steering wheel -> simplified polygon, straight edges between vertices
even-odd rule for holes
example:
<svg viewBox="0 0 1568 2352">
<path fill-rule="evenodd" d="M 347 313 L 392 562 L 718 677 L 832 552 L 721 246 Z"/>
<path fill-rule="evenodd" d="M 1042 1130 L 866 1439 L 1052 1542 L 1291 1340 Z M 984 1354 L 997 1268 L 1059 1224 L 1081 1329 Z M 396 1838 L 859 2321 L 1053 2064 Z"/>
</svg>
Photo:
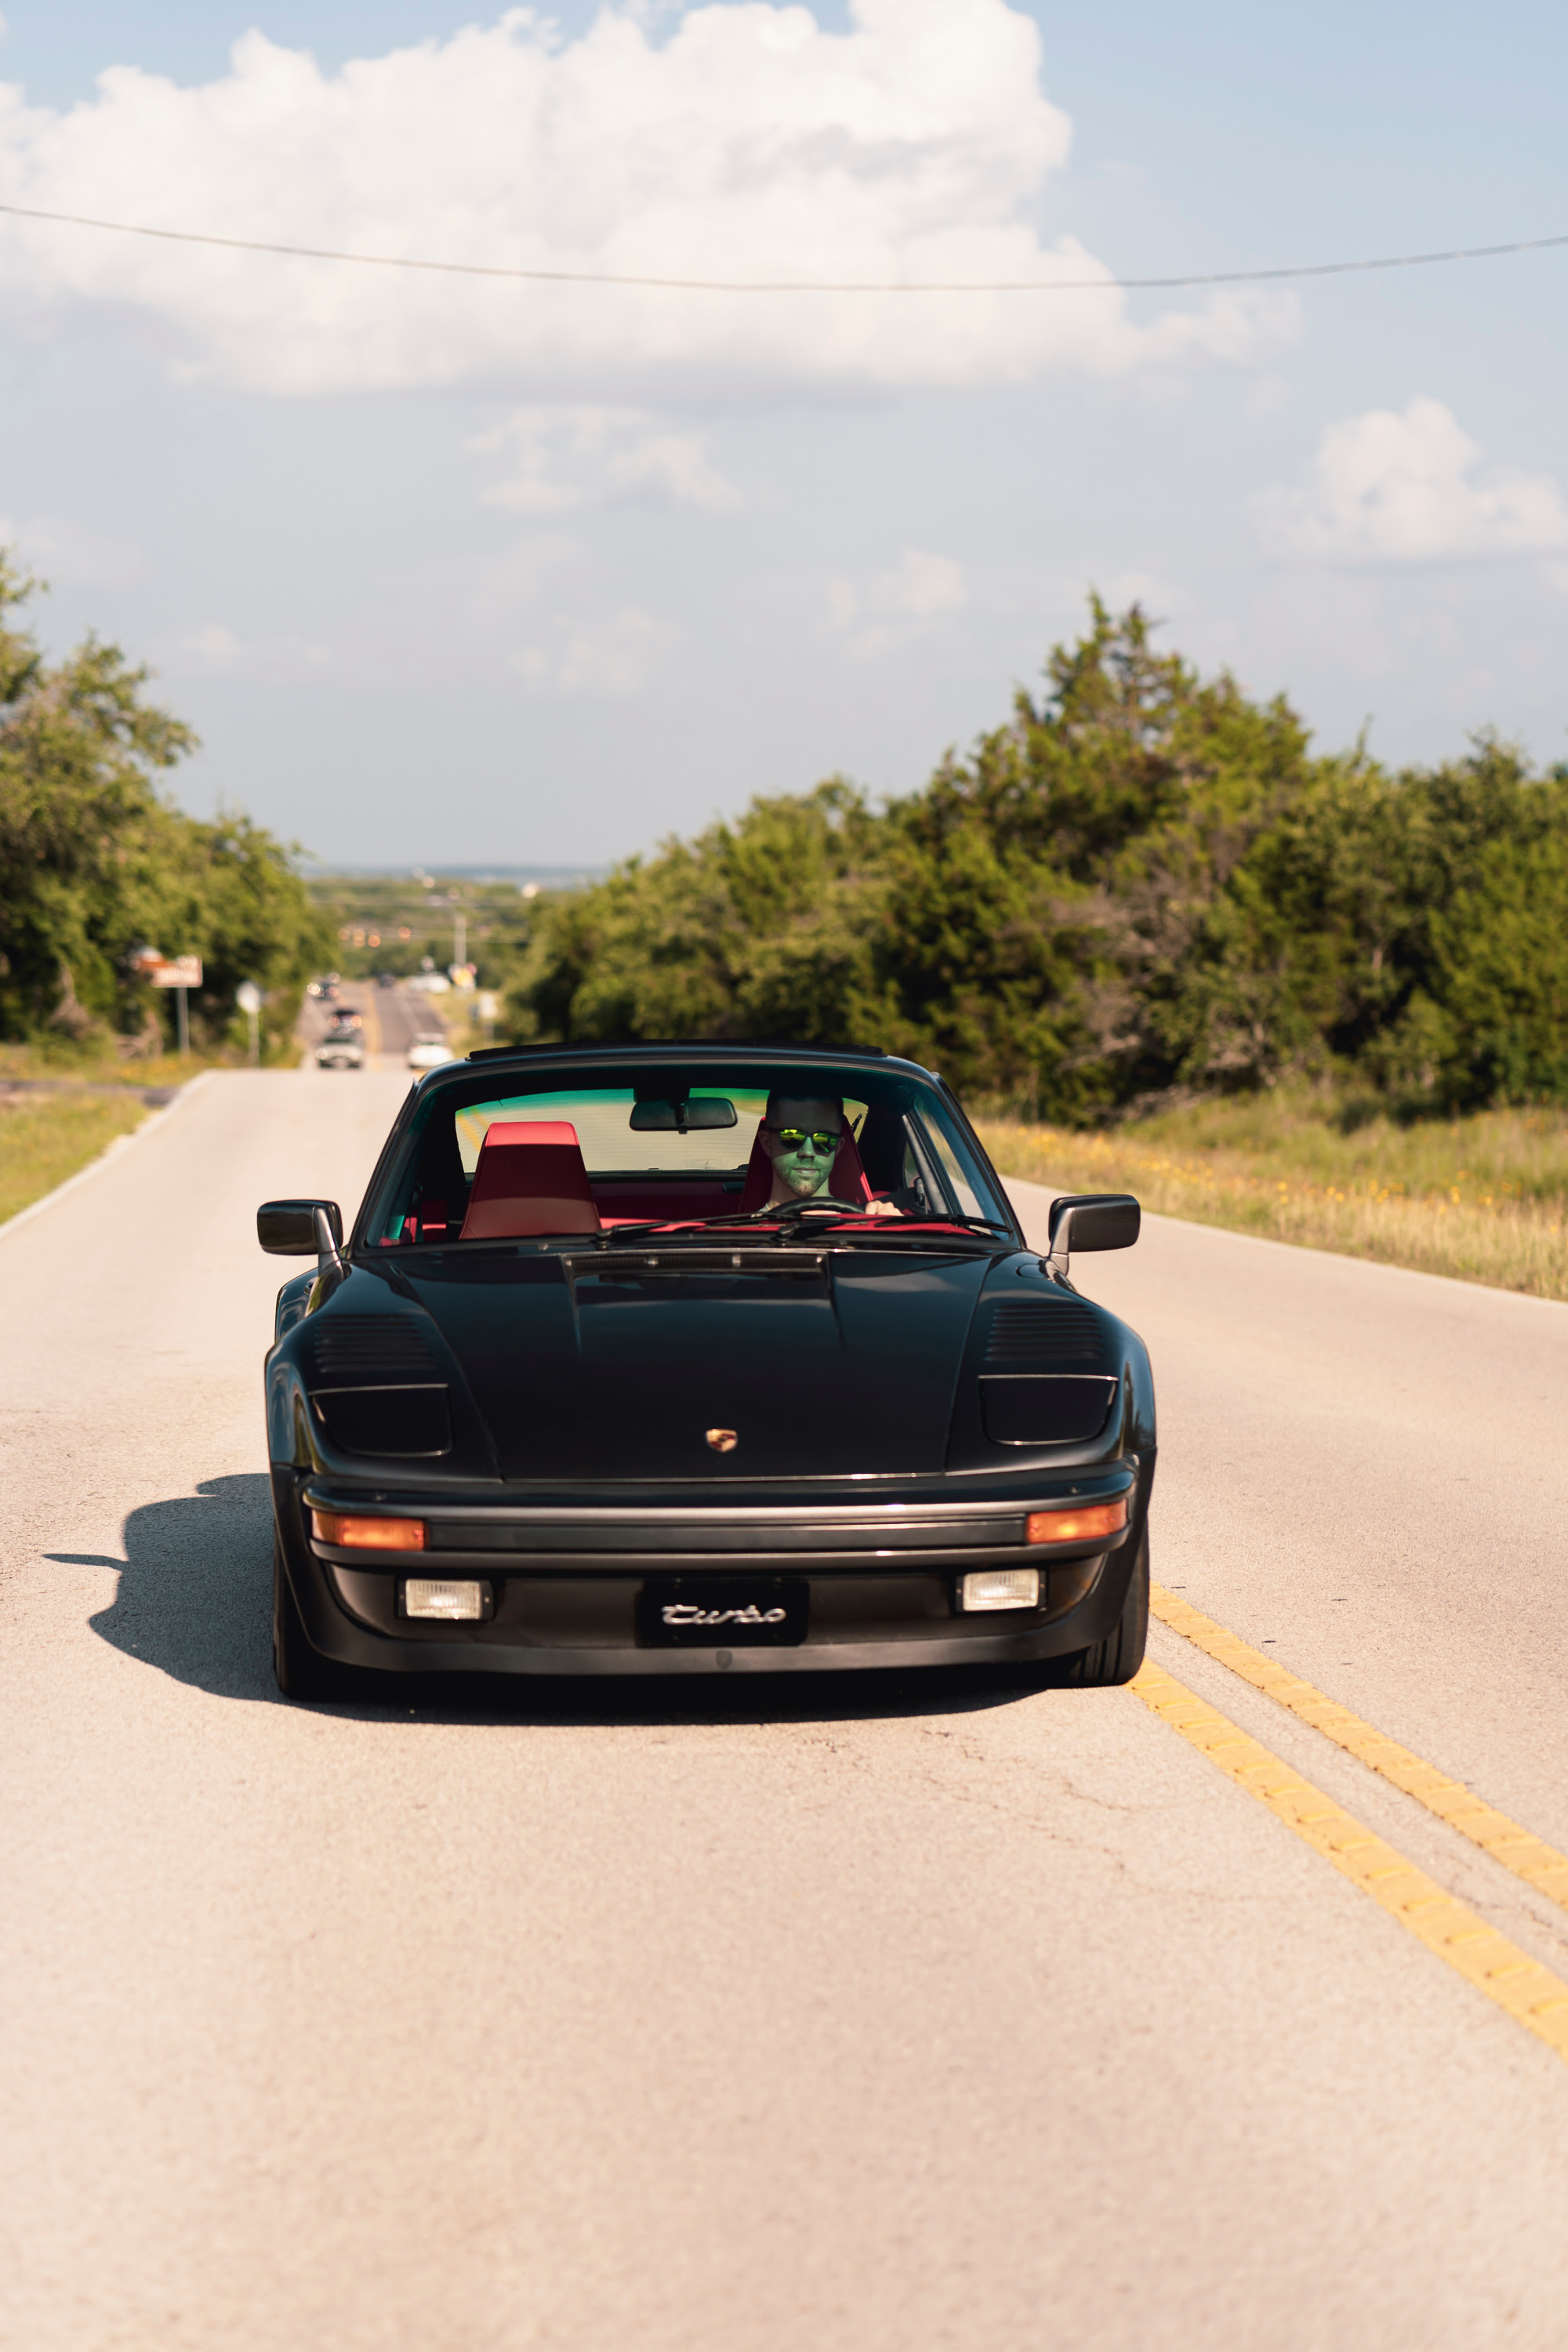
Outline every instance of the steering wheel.
<svg viewBox="0 0 1568 2352">
<path fill-rule="evenodd" d="M 752 1213 L 755 1221 L 769 1220 L 778 1222 L 797 1220 L 807 1212 L 816 1209 L 826 1209 L 840 1214 L 846 1213 L 856 1216 L 866 1216 L 868 1213 L 865 1204 L 842 1202 L 829 1195 L 816 1194 L 799 1199 L 773 1208 L 765 1207 Z"/>
</svg>

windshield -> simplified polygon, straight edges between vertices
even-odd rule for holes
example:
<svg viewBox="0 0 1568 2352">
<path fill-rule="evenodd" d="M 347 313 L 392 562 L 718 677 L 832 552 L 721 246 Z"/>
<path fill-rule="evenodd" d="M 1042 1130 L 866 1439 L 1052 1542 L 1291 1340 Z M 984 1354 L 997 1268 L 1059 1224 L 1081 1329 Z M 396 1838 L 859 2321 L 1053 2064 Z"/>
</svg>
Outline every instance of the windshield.
<svg viewBox="0 0 1568 2352">
<path fill-rule="evenodd" d="M 973 1143 L 935 1087 L 909 1070 L 777 1063 L 749 1056 L 733 1064 L 552 1066 L 529 1074 L 468 1069 L 430 1090 L 368 1211 L 367 1239 L 382 1248 L 616 1234 L 650 1226 L 698 1230 L 718 1219 L 817 1232 L 837 1213 L 891 1237 L 898 1228 L 998 1227 L 1012 1234 L 1010 1213 Z"/>
</svg>

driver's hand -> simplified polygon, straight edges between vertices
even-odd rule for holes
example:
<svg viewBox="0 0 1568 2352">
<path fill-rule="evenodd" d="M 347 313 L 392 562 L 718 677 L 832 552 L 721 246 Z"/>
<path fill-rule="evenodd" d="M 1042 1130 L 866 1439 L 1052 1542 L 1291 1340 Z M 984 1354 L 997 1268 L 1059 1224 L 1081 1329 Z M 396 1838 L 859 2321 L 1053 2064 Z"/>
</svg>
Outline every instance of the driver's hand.
<svg viewBox="0 0 1568 2352">
<path fill-rule="evenodd" d="M 894 1205 L 891 1200 L 873 1198 L 868 1202 L 866 1213 L 873 1217 L 901 1217 L 903 1213 Z"/>
</svg>

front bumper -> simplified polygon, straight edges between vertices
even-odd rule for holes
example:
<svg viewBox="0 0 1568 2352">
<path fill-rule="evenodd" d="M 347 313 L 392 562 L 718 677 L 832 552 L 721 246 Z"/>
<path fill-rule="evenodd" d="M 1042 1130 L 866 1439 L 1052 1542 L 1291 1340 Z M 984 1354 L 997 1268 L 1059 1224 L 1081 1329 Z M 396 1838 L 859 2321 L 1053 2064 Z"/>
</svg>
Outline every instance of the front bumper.
<svg viewBox="0 0 1568 2352">
<path fill-rule="evenodd" d="M 274 1494 L 283 1559 L 311 1645 L 338 1663 L 400 1673 L 690 1675 L 722 1670 L 768 1674 L 1028 1662 L 1069 1654 L 1103 1638 L 1118 1621 L 1143 1528 L 1153 1462 L 1125 1457 L 1070 1480 L 1035 1480 L 1026 1495 L 878 1503 L 812 1500 L 732 1504 L 519 1502 L 374 1491 L 274 1464 Z M 711 1648 L 645 1646 L 637 1639 L 637 1603 L 649 1577 L 789 1579 L 809 1587 L 807 1635 L 798 1644 L 747 1646 L 716 1633 Z M 403 1554 L 349 1550 L 318 1542 L 310 1531 L 310 1509 L 423 1517 L 428 1548 Z M 1026 1514 L 1057 1502 L 1108 1500 L 1125 1493 L 1130 1523 L 1114 1544 L 1027 1545 Z M 478 1578 L 490 1586 L 494 1606 L 485 1621 L 453 1623 L 410 1621 L 399 1613 L 403 1581 L 408 1575 Z M 967 1615 L 957 1605 L 959 1580 L 967 1570 L 1022 1564 L 1042 1570 L 1038 1607 Z"/>
</svg>

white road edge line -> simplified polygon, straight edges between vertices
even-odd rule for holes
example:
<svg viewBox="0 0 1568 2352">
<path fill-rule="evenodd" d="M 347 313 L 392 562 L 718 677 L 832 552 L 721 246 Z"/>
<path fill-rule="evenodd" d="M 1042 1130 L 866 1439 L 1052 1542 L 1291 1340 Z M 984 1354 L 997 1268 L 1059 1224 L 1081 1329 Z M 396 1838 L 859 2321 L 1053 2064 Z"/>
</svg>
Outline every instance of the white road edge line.
<svg viewBox="0 0 1568 2352">
<path fill-rule="evenodd" d="M 165 1106 L 151 1110 L 135 1128 L 112 1139 L 103 1150 L 70 1177 L 0 1223 L 0 1241 L 32 1219 L 45 1212 L 104 1169 L 112 1160 L 163 1123 L 176 1108 L 217 1072 L 208 1068 L 184 1085 Z"/>
</svg>

